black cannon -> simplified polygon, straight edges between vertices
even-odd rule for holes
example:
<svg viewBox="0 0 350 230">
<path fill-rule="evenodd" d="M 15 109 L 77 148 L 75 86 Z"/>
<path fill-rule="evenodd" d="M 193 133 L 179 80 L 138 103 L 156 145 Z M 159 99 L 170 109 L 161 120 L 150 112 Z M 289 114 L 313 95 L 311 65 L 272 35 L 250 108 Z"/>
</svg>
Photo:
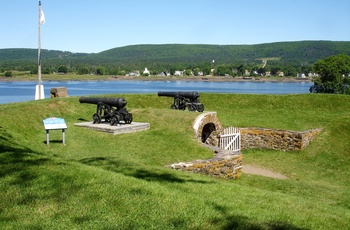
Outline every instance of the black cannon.
<svg viewBox="0 0 350 230">
<path fill-rule="evenodd" d="M 187 106 L 189 111 L 194 111 L 203 112 L 204 110 L 204 106 L 199 100 L 199 93 L 197 92 L 160 92 L 162 91 L 158 92 L 158 96 L 174 97 L 174 102 L 171 106 L 172 109 L 183 110 L 185 110 Z"/>
<path fill-rule="evenodd" d="M 80 97 L 79 100 L 80 103 L 96 104 L 97 108 L 96 112 L 93 116 L 93 123 L 101 123 L 103 118 L 105 122 L 110 122 L 110 125 L 120 124 L 121 123 L 119 122 L 123 120 L 126 124 L 131 124 L 132 120 L 132 114 L 127 111 L 125 107 L 127 103 L 127 101 L 123 98 L 98 98 Z"/>
</svg>

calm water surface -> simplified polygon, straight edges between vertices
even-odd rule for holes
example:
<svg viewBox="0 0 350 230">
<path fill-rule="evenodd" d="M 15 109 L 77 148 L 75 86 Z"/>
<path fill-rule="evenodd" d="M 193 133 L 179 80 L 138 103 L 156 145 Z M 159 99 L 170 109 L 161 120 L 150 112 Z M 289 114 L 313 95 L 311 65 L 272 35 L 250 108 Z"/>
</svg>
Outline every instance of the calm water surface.
<svg viewBox="0 0 350 230">
<path fill-rule="evenodd" d="M 195 81 L 51 81 L 49 82 L 43 82 L 44 88 L 45 98 L 50 98 L 50 89 L 57 87 L 66 87 L 69 96 L 82 96 L 104 94 L 149 94 L 156 93 L 159 91 L 192 91 L 214 93 L 258 94 L 304 94 L 309 93 L 309 87 L 314 83 L 310 82 L 258 82 L 254 81 L 240 82 L 213 82 L 205 81 L 201 82 Z M 30 101 L 34 99 L 36 82 L 0 82 L 0 104 L 16 102 Z"/>
</svg>

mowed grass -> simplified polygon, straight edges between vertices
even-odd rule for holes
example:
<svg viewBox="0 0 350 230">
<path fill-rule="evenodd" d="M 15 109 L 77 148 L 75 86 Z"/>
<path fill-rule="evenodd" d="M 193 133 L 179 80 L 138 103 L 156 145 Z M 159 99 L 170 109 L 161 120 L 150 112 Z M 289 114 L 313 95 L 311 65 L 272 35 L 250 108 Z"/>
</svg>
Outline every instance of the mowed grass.
<svg viewBox="0 0 350 230">
<path fill-rule="evenodd" d="M 302 152 L 287 152 L 267 150 L 243 150 L 243 164 L 251 164 L 285 174 L 290 179 L 280 180 L 254 175 L 243 174 L 239 180 L 227 180 L 212 178 L 208 176 L 171 170 L 164 166 L 176 162 L 210 158 L 214 154 L 194 138 L 192 124 L 198 113 L 170 110 L 172 99 L 145 94 L 139 95 L 107 95 L 115 97 L 123 96 L 128 100 L 127 109 L 134 115 L 134 121 L 150 122 L 150 130 L 116 136 L 74 126 L 78 122 L 90 120 L 96 109 L 94 105 L 80 104 L 77 97 L 36 101 L 1 105 L 0 140 L 0 229 L 7 229 L 348 229 L 350 217 L 350 97 L 339 95 L 249 95 L 223 94 L 201 94 L 200 99 L 205 105 L 205 111 L 216 111 L 219 119 L 224 126 L 273 128 L 300 131 L 322 127 L 322 133 Z M 50 131 L 50 145 L 46 146 L 46 138 L 42 120 L 52 116 L 65 118 L 68 126 L 66 133 L 66 147 L 61 144 L 61 131 Z"/>
</svg>

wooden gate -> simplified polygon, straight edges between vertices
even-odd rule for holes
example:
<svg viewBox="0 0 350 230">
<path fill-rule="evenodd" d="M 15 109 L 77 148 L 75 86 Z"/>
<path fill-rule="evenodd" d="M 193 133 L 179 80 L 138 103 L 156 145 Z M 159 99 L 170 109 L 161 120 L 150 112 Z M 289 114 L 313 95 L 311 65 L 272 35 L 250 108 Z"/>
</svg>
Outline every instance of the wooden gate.
<svg viewBox="0 0 350 230">
<path fill-rule="evenodd" d="M 219 147 L 226 150 L 239 151 L 241 148 L 241 143 L 240 132 L 238 128 L 234 127 L 227 127 L 229 128 L 225 128 L 224 131 L 219 134 Z"/>
</svg>

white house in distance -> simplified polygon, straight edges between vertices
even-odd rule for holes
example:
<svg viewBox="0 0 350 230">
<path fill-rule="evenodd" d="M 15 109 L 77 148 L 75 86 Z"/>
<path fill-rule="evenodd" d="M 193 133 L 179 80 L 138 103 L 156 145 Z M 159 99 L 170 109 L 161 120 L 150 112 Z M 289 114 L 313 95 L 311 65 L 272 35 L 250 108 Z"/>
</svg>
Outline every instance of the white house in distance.
<svg viewBox="0 0 350 230">
<path fill-rule="evenodd" d="M 148 69 L 146 67 L 145 70 L 143 72 L 144 75 L 150 75 L 150 73 Z"/>
<path fill-rule="evenodd" d="M 136 71 L 131 72 L 125 75 L 128 76 L 136 76 L 136 77 L 140 76 L 140 71 L 138 70 L 134 70 Z"/>
<path fill-rule="evenodd" d="M 174 73 L 174 76 L 183 76 L 185 71 L 180 71 L 176 70 Z"/>
</svg>

